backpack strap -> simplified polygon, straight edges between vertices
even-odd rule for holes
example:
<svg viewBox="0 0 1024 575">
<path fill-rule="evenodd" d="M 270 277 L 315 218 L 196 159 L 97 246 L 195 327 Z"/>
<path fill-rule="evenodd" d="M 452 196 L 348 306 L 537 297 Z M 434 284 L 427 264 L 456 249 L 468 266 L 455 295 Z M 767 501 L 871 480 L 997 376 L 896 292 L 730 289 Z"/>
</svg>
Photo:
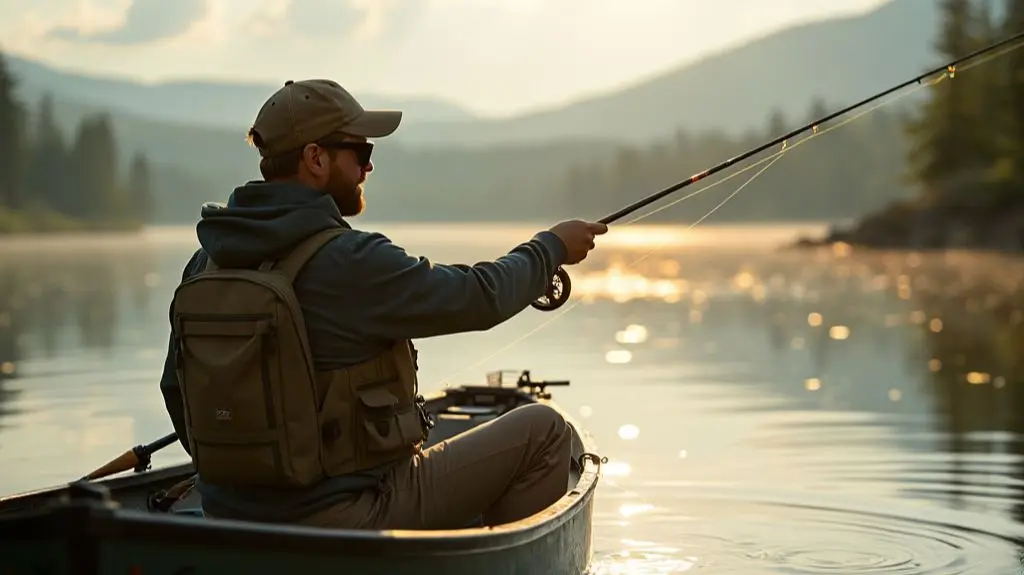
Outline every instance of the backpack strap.
<svg viewBox="0 0 1024 575">
<path fill-rule="evenodd" d="M 274 268 L 286 276 L 290 283 L 294 281 L 299 272 L 312 256 L 329 241 L 339 236 L 347 230 L 340 226 L 323 230 L 307 238 L 301 242 L 285 257 L 278 261 Z"/>
</svg>

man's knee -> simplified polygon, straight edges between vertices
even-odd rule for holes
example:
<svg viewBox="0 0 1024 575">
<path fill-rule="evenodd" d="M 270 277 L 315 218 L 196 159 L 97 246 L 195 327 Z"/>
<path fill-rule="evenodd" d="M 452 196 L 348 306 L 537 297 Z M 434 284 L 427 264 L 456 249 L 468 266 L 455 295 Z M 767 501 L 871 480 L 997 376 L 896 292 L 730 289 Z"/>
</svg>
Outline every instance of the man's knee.
<svg viewBox="0 0 1024 575">
<path fill-rule="evenodd" d="M 531 434 L 546 437 L 553 441 L 567 441 L 570 436 L 569 424 L 561 413 L 548 405 L 540 404 L 528 404 L 519 407 L 508 413 L 516 415 L 528 424 Z"/>
</svg>

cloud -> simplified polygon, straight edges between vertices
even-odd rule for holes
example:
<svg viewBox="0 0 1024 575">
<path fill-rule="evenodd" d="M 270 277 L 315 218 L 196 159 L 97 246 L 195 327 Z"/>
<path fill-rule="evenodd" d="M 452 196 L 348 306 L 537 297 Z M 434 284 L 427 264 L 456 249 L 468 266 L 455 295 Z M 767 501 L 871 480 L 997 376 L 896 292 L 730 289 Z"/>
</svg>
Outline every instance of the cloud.
<svg viewBox="0 0 1024 575">
<path fill-rule="evenodd" d="M 384 37 L 393 37 L 407 28 L 426 7 L 428 0 L 264 0 L 243 25 L 244 32 L 257 37 L 275 37 L 289 36 L 295 41 L 311 42 L 322 47 L 325 40 L 336 47 L 340 44 L 378 40 Z"/>
<path fill-rule="evenodd" d="M 133 0 L 125 13 L 124 22 L 117 28 L 95 32 L 84 32 L 78 27 L 60 27 L 50 30 L 49 35 L 64 40 L 113 45 L 134 45 L 172 38 L 182 35 L 208 14 L 210 8 L 208 0 Z"/>
<path fill-rule="evenodd" d="M 350 35 L 366 22 L 369 12 L 365 6 L 351 0 L 292 0 L 284 15 L 291 28 L 298 32 L 315 36 L 342 37 Z"/>
</svg>

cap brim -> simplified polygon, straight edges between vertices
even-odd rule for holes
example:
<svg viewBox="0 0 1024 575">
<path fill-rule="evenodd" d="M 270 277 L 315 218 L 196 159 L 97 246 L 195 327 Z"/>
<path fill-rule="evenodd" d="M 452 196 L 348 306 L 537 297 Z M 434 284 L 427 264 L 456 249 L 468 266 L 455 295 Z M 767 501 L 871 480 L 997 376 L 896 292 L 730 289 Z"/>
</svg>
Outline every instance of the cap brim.
<svg viewBox="0 0 1024 575">
<path fill-rule="evenodd" d="M 403 112 L 396 110 L 365 110 L 362 114 L 341 129 L 346 133 L 367 138 L 379 138 L 388 136 L 395 132 L 401 123 Z"/>
</svg>

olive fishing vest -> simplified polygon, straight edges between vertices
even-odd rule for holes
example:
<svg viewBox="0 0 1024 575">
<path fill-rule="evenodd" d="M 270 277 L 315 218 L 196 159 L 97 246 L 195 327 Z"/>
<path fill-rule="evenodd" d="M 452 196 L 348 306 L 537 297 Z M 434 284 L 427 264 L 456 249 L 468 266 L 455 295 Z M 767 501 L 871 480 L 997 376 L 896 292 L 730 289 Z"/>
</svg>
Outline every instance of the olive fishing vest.
<svg viewBox="0 0 1024 575">
<path fill-rule="evenodd" d="M 175 291 L 170 309 L 176 348 L 176 370 L 184 403 L 189 445 L 197 474 L 206 482 L 225 486 L 287 488 L 306 487 L 325 478 L 367 470 L 415 453 L 432 427 L 418 392 L 415 350 L 407 339 L 396 342 L 390 350 L 366 362 L 343 369 L 315 372 L 303 315 L 292 286 L 296 276 L 312 255 L 331 239 L 344 232 L 344 228 L 331 228 L 308 238 L 279 262 L 266 262 L 257 269 L 219 269 L 210 258 L 205 270 L 183 281 Z"/>
</svg>

